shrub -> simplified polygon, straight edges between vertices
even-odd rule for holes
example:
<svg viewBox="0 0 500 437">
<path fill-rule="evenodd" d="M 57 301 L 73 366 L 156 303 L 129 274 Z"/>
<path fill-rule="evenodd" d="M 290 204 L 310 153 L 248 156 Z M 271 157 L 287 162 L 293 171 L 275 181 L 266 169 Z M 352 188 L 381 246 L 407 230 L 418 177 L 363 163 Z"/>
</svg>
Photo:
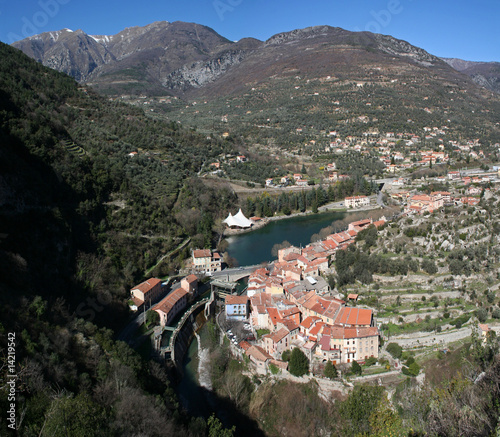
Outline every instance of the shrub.
<svg viewBox="0 0 500 437">
<path fill-rule="evenodd" d="M 415 363 L 415 360 L 411 355 L 407 360 L 405 364 L 406 366 L 410 366 L 411 364 Z"/>
<path fill-rule="evenodd" d="M 352 367 L 351 369 L 354 374 L 361 375 L 362 371 L 362 369 L 358 362 L 355 360 L 354 359 L 352 363 Z"/>
<path fill-rule="evenodd" d="M 279 369 L 276 365 L 272 364 L 269 365 L 269 369 L 271 373 L 271 374 L 275 375 L 279 373 Z"/>
<path fill-rule="evenodd" d="M 488 317 L 488 313 L 486 309 L 485 308 L 481 308 L 476 311 L 476 317 L 478 318 L 479 322 L 483 323 L 486 322 L 486 321 Z"/>
<path fill-rule="evenodd" d="M 328 361 L 325 366 L 324 371 L 324 376 L 330 379 L 334 379 L 337 377 L 338 373 L 336 368 L 334 364 L 330 361 Z"/>
<path fill-rule="evenodd" d="M 495 308 L 492 312 L 492 317 L 496 319 L 500 319 L 500 308 Z"/>
<path fill-rule="evenodd" d="M 370 366 L 374 365 L 375 363 L 376 365 L 377 359 L 375 357 L 371 357 L 369 358 L 365 361 L 365 365 Z"/>
<path fill-rule="evenodd" d="M 389 352 L 393 357 L 398 359 L 401 358 L 402 354 L 402 347 L 396 343 L 389 343 L 386 348 L 387 352 Z"/>
</svg>

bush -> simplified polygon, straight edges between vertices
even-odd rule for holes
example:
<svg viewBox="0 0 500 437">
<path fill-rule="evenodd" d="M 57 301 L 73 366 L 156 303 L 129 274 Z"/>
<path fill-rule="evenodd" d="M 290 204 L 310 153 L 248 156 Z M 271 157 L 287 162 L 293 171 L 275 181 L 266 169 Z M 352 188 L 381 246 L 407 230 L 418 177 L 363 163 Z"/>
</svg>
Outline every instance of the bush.
<svg viewBox="0 0 500 437">
<path fill-rule="evenodd" d="M 396 343 L 389 343 L 386 348 L 387 352 L 389 352 L 393 357 L 398 359 L 401 358 L 402 354 L 402 347 L 400 346 Z"/>
<path fill-rule="evenodd" d="M 481 308 L 476 311 L 476 317 L 478 318 L 479 322 L 483 323 L 486 322 L 486 321 L 488 317 L 488 313 L 486 309 L 485 308 Z"/>
<path fill-rule="evenodd" d="M 361 375 L 362 371 L 362 369 L 361 367 L 356 360 L 353 360 L 352 364 L 352 368 L 351 369 L 353 374 Z"/>
<path fill-rule="evenodd" d="M 334 379 L 337 377 L 338 373 L 336 368 L 334 364 L 330 361 L 328 361 L 325 366 L 324 371 L 324 376 L 330 379 Z"/>
<path fill-rule="evenodd" d="M 365 365 L 367 366 L 371 366 L 375 364 L 376 364 L 377 360 L 375 357 L 371 357 L 369 358 L 365 361 Z"/>
<path fill-rule="evenodd" d="M 282 361 L 289 362 L 291 357 L 291 350 L 286 350 L 282 352 Z"/>
<path fill-rule="evenodd" d="M 271 373 L 271 374 L 275 375 L 279 373 L 279 369 L 276 365 L 272 364 L 269 365 L 269 369 Z"/>
<path fill-rule="evenodd" d="M 415 360 L 411 355 L 407 360 L 405 364 L 405 365 L 409 367 L 411 364 L 415 363 Z"/>
<path fill-rule="evenodd" d="M 415 362 L 413 362 L 409 367 L 403 366 L 402 371 L 402 373 L 408 376 L 412 376 L 413 377 L 418 375 L 420 371 L 420 366 Z"/>
<path fill-rule="evenodd" d="M 496 319 L 500 319 L 500 308 L 495 308 L 492 312 L 492 317 Z"/>
</svg>

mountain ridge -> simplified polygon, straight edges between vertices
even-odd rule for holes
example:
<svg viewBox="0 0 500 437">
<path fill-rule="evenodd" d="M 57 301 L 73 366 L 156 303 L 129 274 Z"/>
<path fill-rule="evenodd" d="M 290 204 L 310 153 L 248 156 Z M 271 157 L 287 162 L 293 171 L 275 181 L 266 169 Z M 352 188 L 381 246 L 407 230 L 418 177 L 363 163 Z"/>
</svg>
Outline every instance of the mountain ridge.
<svg viewBox="0 0 500 437">
<path fill-rule="evenodd" d="M 278 33 L 263 41 L 252 38 L 244 38 L 236 42 L 230 41 L 209 27 L 194 23 L 158 21 L 142 27 L 136 26 L 127 28 L 114 35 L 89 35 L 81 30 L 73 31 L 66 29 L 55 32 L 47 32 L 16 42 L 14 46 L 45 65 L 71 75 L 80 82 L 91 84 L 101 91 L 116 95 L 124 92 L 123 86 L 115 86 L 126 82 L 132 90 L 134 82 L 145 94 L 170 93 L 178 95 L 198 89 L 215 82 L 251 55 L 266 59 L 268 52 L 278 49 L 278 53 L 273 53 L 278 62 L 280 58 L 289 57 L 295 46 L 313 45 L 303 49 L 318 51 L 329 45 L 330 49 L 359 48 L 392 56 L 429 67 L 443 62 L 437 57 L 407 42 L 390 36 L 365 32 L 353 32 L 337 27 L 322 25 Z M 324 60 L 335 68 L 335 63 Z"/>
<path fill-rule="evenodd" d="M 482 87 L 500 94 L 500 62 L 488 62 L 468 61 L 456 58 L 441 58 L 455 69 L 469 76 L 477 84 Z"/>
</svg>

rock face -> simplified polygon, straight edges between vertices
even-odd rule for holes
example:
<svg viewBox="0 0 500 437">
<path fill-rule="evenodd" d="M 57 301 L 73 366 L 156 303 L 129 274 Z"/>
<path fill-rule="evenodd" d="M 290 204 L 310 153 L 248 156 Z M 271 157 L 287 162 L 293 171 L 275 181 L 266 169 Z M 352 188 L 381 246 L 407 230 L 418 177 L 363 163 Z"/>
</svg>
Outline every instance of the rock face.
<svg viewBox="0 0 500 437">
<path fill-rule="evenodd" d="M 471 77 L 475 83 L 482 87 L 500 94 L 500 62 L 478 62 L 466 61 L 454 58 L 443 58 L 443 60 L 455 69 Z"/>
<path fill-rule="evenodd" d="M 167 79 L 172 72 L 183 68 L 189 70 L 186 65 L 197 65 L 216 60 L 219 54 L 235 44 L 224 38 L 208 27 L 192 23 L 174 22 L 156 22 L 147 26 L 128 28 L 115 35 L 88 35 L 81 30 L 73 31 L 66 29 L 56 32 L 47 32 L 14 43 L 13 46 L 45 65 L 73 76 L 76 80 L 97 85 L 104 84 L 112 87 L 116 84 L 143 82 L 152 88 L 161 87 L 161 83 L 172 83 Z M 185 79 L 180 74 L 180 78 L 186 83 L 197 83 L 192 77 Z M 229 64 L 231 57 L 226 56 L 224 61 L 225 69 Z M 175 88 L 184 88 L 182 81 Z"/>
<path fill-rule="evenodd" d="M 413 77 L 418 74 L 423 77 L 438 76 L 448 81 L 466 86 L 470 81 L 440 59 L 409 43 L 392 37 L 368 32 L 351 32 L 337 27 L 317 26 L 276 34 L 264 42 L 248 38 L 233 43 L 207 27 L 192 23 L 161 21 L 142 27 L 130 27 L 112 36 L 88 35 L 80 29 L 74 32 L 67 29 L 40 34 L 12 44 L 45 65 L 68 74 L 81 82 L 94 86 L 98 91 L 109 94 L 166 94 L 215 97 L 244 92 L 250 87 L 272 80 L 288 76 L 302 75 L 308 78 L 316 78 L 334 74 L 337 78 L 361 81 L 369 81 L 388 72 L 406 72 Z M 476 81 L 491 81 L 476 77 Z"/>
</svg>

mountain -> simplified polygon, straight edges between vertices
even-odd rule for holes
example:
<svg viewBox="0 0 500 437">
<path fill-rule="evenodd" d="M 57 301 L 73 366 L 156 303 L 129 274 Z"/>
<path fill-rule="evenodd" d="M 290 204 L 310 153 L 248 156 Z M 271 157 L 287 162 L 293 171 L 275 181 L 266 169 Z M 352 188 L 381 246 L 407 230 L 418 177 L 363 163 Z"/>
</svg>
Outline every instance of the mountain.
<svg viewBox="0 0 500 437">
<path fill-rule="evenodd" d="M 365 131 L 412 132 L 431 126 L 448 126 L 452 138 L 479 138 L 498 143 L 497 115 L 500 105 L 499 96 L 479 86 L 467 75 L 457 70 L 441 59 L 405 41 L 384 35 L 367 32 L 351 32 L 337 27 L 317 26 L 277 34 L 265 41 L 248 38 L 233 43 L 207 27 L 192 23 L 174 22 L 158 22 L 147 26 L 130 28 L 112 36 L 89 36 L 81 31 L 71 32 L 67 30 L 42 34 L 18 42 L 13 45 L 43 63 L 72 75 L 101 93 L 117 96 L 149 95 L 158 96 L 173 95 L 181 99 L 151 110 L 162 113 L 171 121 L 177 121 L 206 130 L 241 134 L 254 141 L 264 138 L 267 143 L 296 143 L 295 129 L 307 126 L 310 132 L 332 129 L 340 130 L 345 135 L 363 135 Z"/>
<path fill-rule="evenodd" d="M 91 84 L 102 92 L 118 94 L 130 91 L 150 94 L 170 92 L 179 95 L 187 92 L 193 95 L 231 93 L 241 89 L 248 83 L 258 83 L 275 75 L 305 74 L 314 77 L 328 74 L 356 80 L 368 79 L 358 67 L 368 64 L 380 63 L 379 71 L 395 65 L 401 69 L 432 68 L 454 80 L 460 80 L 460 75 L 456 75 L 438 58 L 406 42 L 387 36 L 365 32 L 352 32 L 328 26 L 318 26 L 281 33 L 273 36 L 264 42 L 251 38 L 246 38 L 236 42 L 231 42 L 208 27 L 192 23 L 177 22 L 171 23 L 163 21 L 153 23 L 144 27 L 131 27 L 113 36 L 89 35 L 80 30 L 74 32 L 68 29 L 36 35 L 17 42 L 12 45 L 47 66 L 70 75 L 80 82 Z M 370 71 L 369 75 L 374 76 L 376 72 Z M 204 87 L 210 90 L 200 92 Z"/>
<path fill-rule="evenodd" d="M 165 93 L 163 83 L 170 73 L 188 64 L 210 60 L 230 47 L 237 52 L 239 46 L 222 37 L 210 28 L 196 24 L 179 22 L 156 22 L 147 26 L 128 28 L 113 36 L 89 35 L 81 30 L 73 31 L 66 29 L 56 32 L 46 32 L 17 42 L 12 45 L 45 65 L 73 76 L 77 81 L 93 84 L 101 91 L 112 93 L 132 92 Z M 243 42 L 243 47 L 249 46 Z"/>
<path fill-rule="evenodd" d="M 441 58 L 455 69 L 471 77 L 474 82 L 483 87 L 500 94 L 500 62 L 481 62 L 467 61 L 455 58 Z"/>
</svg>

